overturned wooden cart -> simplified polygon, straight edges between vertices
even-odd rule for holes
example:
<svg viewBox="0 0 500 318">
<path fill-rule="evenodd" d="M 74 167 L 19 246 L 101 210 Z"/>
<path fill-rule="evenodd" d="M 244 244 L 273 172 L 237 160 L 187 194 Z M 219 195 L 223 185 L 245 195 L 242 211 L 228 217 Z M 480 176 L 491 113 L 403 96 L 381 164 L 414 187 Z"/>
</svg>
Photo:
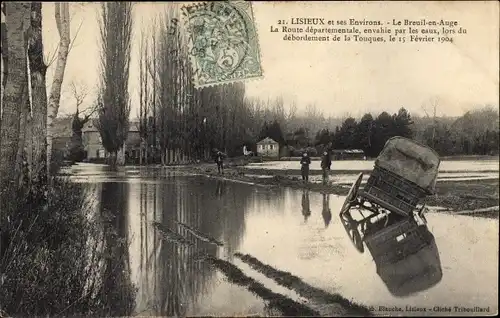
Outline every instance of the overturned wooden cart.
<svg viewBox="0 0 500 318">
<path fill-rule="evenodd" d="M 375 162 L 375 166 L 364 187 L 360 189 L 363 176 L 361 172 L 348 193 L 339 215 L 341 221 L 356 249 L 363 254 L 365 244 L 377 265 L 377 271 L 393 294 L 398 295 L 413 292 L 408 286 L 414 286 L 414 291 L 429 287 L 440 281 L 442 276 L 439 258 L 435 244 L 434 238 L 428 229 L 425 215 L 426 207 L 420 202 L 423 198 L 434 193 L 440 162 L 439 156 L 430 148 L 415 141 L 401 137 L 394 137 L 388 140 Z M 404 285 L 404 271 L 412 278 L 420 272 L 426 274 L 426 280 L 408 285 L 404 290 L 396 286 Z M 425 255 L 424 259 L 417 255 Z"/>
</svg>

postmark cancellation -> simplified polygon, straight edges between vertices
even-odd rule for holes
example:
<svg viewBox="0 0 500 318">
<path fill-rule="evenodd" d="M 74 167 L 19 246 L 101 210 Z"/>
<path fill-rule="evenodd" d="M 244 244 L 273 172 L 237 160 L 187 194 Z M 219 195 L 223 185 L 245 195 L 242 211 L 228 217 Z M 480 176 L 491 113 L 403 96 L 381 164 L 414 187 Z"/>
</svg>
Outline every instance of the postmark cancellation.
<svg viewBox="0 0 500 318">
<path fill-rule="evenodd" d="M 195 87 L 199 88 L 252 79 L 261 78 L 263 74 L 261 64 L 260 51 L 251 2 L 245 1 L 218 1 L 191 4 L 183 6 L 181 10 L 184 24 L 187 34 L 188 50 L 193 70 L 193 79 Z"/>
</svg>

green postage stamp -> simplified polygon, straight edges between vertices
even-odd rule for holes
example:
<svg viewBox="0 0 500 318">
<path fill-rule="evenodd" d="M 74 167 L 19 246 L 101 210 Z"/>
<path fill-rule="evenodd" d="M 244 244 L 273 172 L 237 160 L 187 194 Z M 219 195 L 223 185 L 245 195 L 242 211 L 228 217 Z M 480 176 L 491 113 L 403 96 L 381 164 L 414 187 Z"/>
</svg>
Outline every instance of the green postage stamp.
<svg viewBox="0 0 500 318">
<path fill-rule="evenodd" d="M 193 71 L 194 86 L 198 88 L 262 77 L 262 71 L 259 47 L 251 3 L 247 1 L 216 1 L 185 5 L 182 9 L 182 13 L 188 38 L 188 49 Z"/>
</svg>

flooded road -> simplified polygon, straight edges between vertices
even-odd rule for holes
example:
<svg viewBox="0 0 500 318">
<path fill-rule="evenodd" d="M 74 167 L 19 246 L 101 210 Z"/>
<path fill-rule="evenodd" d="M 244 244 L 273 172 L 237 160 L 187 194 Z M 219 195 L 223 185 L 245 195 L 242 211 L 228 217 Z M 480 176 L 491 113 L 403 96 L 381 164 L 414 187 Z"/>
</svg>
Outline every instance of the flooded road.
<svg viewBox="0 0 500 318">
<path fill-rule="evenodd" d="M 128 167 L 119 172 L 109 172 L 105 166 L 93 165 L 78 165 L 69 169 L 74 181 L 82 183 L 95 197 L 95 209 L 111 209 L 120 221 L 117 227 L 130 241 L 128 256 L 130 279 L 137 287 L 136 314 L 143 316 L 223 316 L 274 315 L 279 314 L 266 302 L 243 286 L 229 282 L 224 274 L 203 260 L 202 254 L 228 261 L 264 287 L 324 314 L 330 313 L 325 305 L 304 296 L 302 285 L 306 283 L 333 294 L 337 293 L 360 304 L 373 307 L 374 315 L 466 315 L 472 312 L 457 312 L 453 306 L 472 308 L 488 308 L 490 315 L 498 310 L 498 220 L 439 214 L 428 214 L 429 228 L 435 238 L 436 252 L 442 277 L 431 287 L 403 297 L 394 295 L 378 274 L 370 252 L 358 253 L 337 216 L 345 197 L 288 189 L 257 187 L 249 185 L 172 172 L 165 168 L 146 168 Z M 275 269 L 288 272 L 301 278 L 303 282 L 295 282 L 291 288 L 286 288 L 269 275 Z M 271 266 L 267 272 L 256 270 L 250 258 L 234 257 L 235 253 L 250 255 L 258 261 Z M 153 226 L 154 221 L 172 232 L 168 239 L 161 238 L 157 227 Z M 190 243 L 184 245 L 178 235 L 187 239 Z M 202 234 L 197 238 L 193 233 L 193 229 Z M 445 312 L 446 307 L 451 307 L 451 313 Z"/>
<path fill-rule="evenodd" d="M 494 172 L 498 172 L 500 164 L 497 157 L 490 160 L 442 160 L 440 164 L 440 174 L 444 172 L 477 172 L 481 171 Z M 372 170 L 374 165 L 374 160 L 333 160 L 331 169 L 332 171 L 339 170 L 352 170 L 356 171 L 361 170 Z M 296 169 L 300 169 L 299 160 L 293 161 L 269 161 L 261 163 L 251 163 L 244 167 L 250 169 L 280 169 L 285 170 Z M 315 160 L 311 162 L 310 169 L 313 170 L 321 170 L 320 161 Z"/>
</svg>

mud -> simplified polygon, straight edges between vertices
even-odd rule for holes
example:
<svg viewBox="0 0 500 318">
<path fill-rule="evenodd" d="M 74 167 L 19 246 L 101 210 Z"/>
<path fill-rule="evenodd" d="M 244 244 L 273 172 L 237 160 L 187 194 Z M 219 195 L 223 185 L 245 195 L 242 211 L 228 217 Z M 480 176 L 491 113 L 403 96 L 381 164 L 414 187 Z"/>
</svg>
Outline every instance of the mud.
<svg viewBox="0 0 500 318">
<path fill-rule="evenodd" d="M 332 294 L 310 285 L 303 281 L 298 277 L 290 273 L 276 269 L 269 265 L 263 263 L 254 257 L 247 254 L 235 253 L 234 255 L 255 270 L 274 280 L 278 284 L 295 291 L 301 296 L 303 297 L 319 303 L 336 304 L 338 305 L 338 311 L 334 313 L 335 315 L 360 316 L 371 316 L 372 314 L 369 309 L 361 305 L 354 303 L 338 294 Z"/>
<path fill-rule="evenodd" d="M 268 289 L 258 282 L 244 274 L 238 267 L 228 262 L 208 255 L 204 260 L 222 272 L 231 283 L 244 287 L 267 302 L 269 307 L 279 310 L 284 316 L 317 316 L 321 315 L 318 311 L 314 310 L 303 304 L 297 302 L 281 294 L 275 293 Z"/>
<path fill-rule="evenodd" d="M 495 207 L 490 207 L 481 209 L 471 210 L 465 210 L 452 213 L 454 214 L 472 216 L 478 216 L 486 218 L 498 218 L 499 214 L 500 207 L 498 206 L 493 206 Z"/>
</svg>

